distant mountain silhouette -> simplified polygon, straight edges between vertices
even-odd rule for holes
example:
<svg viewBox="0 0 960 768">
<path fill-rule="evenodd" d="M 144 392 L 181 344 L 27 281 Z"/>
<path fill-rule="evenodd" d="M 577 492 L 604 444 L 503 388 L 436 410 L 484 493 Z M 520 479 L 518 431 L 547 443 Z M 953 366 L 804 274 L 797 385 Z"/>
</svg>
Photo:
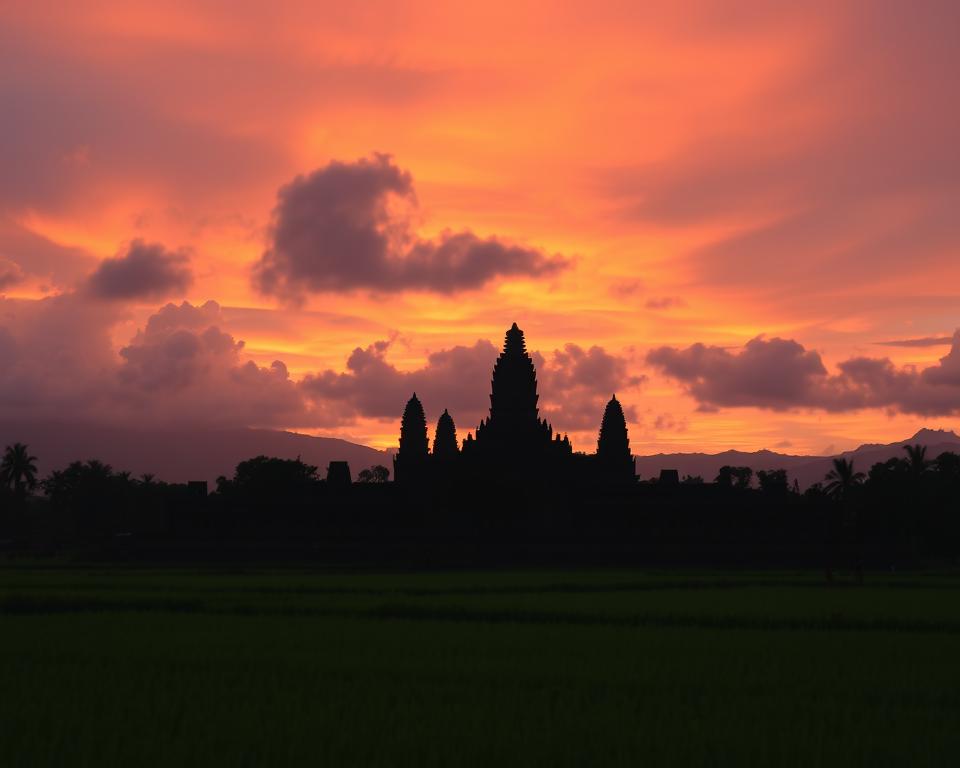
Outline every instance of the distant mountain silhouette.
<svg viewBox="0 0 960 768">
<path fill-rule="evenodd" d="M 636 469 L 642 480 L 658 477 L 662 469 L 677 469 L 681 475 L 702 476 L 706 482 L 712 482 L 722 466 L 749 466 L 754 470 L 787 469 L 791 485 L 796 478 L 802 490 L 821 480 L 831 468 L 833 456 L 816 456 L 783 454 L 767 450 L 752 452 L 729 450 L 717 454 L 695 453 L 660 454 L 636 457 Z M 923 428 L 910 438 L 888 444 L 864 444 L 853 450 L 835 455 L 852 459 L 858 471 L 867 471 L 875 463 L 894 457 L 903 458 L 903 445 L 924 444 L 928 449 L 927 455 L 933 458 L 945 451 L 960 452 L 960 436 L 949 430 L 936 430 Z"/>
<path fill-rule="evenodd" d="M 258 429 L 173 428 L 164 430 L 45 422 L 0 422 L 0 447 L 18 442 L 26 443 L 37 458 L 39 478 L 76 460 L 97 458 L 119 469 L 138 475 L 148 473 L 167 481 L 206 480 L 212 484 L 219 475 L 231 476 L 237 463 L 261 454 L 281 458 L 297 458 L 325 470 L 330 461 L 346 460 L 354 474 L 374 465 L 392 466 L 392 450 L 382 451 L 336 438 L 317 437 L 285 431 Z M 663 469 L 677 469 L 680 475 L 698 475 L 711 483 L 722 466 L 748 466 L 755 470 L 787 469 L 791 485 L 796 478 L 802 490 L 821 480 L 831 468 L 833 456 L 790 455 L 764 450 L 753 452 L 730 450 L 719 453 L 679 453 L 636 456 L 636 469 L 642 481 L 658 477 Z M 894 457 L 903 458 L 903 445 L 927 445 L 931 459 L 945 451 L 960 452 L 960 436 L 949 430 L 923 429 L 909 438 L 889 444 L 865 444 L 837 455 L 852 459 L 858 471 L 868 471 L 873 464 Z"/>
<path fill-rule="evenodd" d="M 330 461 L 347 461 L 353 474 L 375 465 L 392 465 L 389 453 L 335 438 L 316 437 L 297 433 L 264 429 L 185 427 L 160 430 L 83 424 L 1 422 L 0 427 L 0 447 L 22 441 L 38 459 L 37 463 L 40 478 L 77 460 L 98 459 L 118 470 L 128 471 L 137 476 L 148 472 L 165 481 L 207 480 L 212 485 L 219 475 L 232 476 L 238 462 L 260 455 L 292 459 L 299 457 L 308 464 L 318 466 L 323 474 Z"/>
<path fill-rule="evenodd" d="M 960 436 L 949 430 L 922 428 L 911 437 L 896 443 L 888 444 L 863 444 L 851 451 L 839 455 L 845 456 L 864 453 L 875 450 L 918 444 L 928 446 L 928 454 L 933 446 L 944 445 L 948 444 L 953 445 L 960 443 Z"/>
</svg>

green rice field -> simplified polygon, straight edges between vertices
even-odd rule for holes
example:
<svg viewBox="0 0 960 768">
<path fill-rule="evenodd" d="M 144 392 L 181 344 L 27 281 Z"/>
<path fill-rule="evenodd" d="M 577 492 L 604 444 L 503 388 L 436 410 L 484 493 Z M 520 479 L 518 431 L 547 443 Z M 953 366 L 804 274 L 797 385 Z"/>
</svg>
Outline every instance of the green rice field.
<svg viewBox="0 0 960 768">
<path fill-rule="evenodd" d="M 821 573 L 727 573 L 575 571 L 344 573 L 286 569 L 238 570 L 0 565 L 0 766 L 544 765 L 950 766 L 960 764 L 960 574 L 867 574 L 865 586 L 826 586 Z"/>
</svg>

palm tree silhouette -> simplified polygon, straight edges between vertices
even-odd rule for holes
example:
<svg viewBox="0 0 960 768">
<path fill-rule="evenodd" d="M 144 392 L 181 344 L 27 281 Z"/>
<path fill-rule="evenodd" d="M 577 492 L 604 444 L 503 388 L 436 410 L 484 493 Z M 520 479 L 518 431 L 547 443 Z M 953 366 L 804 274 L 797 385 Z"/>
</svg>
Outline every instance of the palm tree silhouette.
<svg viewBox="0 0 960 768">
<path fill-rule="evenodd" d="M 862 472 L 854 472 L 853 460 L 842 458 L 833 458 L 833 468 L 825 477 L 827 484 L 823 487 L 827 495 L 839 501 L 845 500 L 854 488 L 862 483 L 865 477 Z"/>
<path fill-rule="evenodd" d="M 907 462 L 912 475 L 917 478 L 923 475 L 933 463 L 933 462 L 926 459 L 927 447 L 922 445 L 905 445 L 903 448 L 907 454 Z"/>
<path fill-rule="evenodd" d="M 109 479 L 113 472 L 113 468 L 108 464 L 96 459 L 92 459 L 87 462 L 87 468 L 91 476 L 99 480 Z"/>
<path fill-rule="evenodd" d="M 22 498 L 26 490 L 32 490 L 37 485 L 37 476 L 36 457 L 29 454 L 28 447 L 21 443 L 15 443 L 11 446 L 7 446 L 0 464 L 0 482 L 13 489 L 16 498 Z"/>
<path fill-rule="evenodd" d="M 865 479 L 863 472 L 855 472 L 852 460 L 838 457 L 833 459 L 833 468 L 825 477 L 827 484 L 823 487 L 826 494 L 840 504 L 846 519 L 844 524 L 852 530 L 856 564 L 857 579 L 860 584 L 863 580 L 861 556 L 860 529 L 858 516 L 855 506 L 850 502 L 854 491 Z M 828 582 L 833 582 L 833 572 L 828 558 L 826 574 Z"/>
</svg>

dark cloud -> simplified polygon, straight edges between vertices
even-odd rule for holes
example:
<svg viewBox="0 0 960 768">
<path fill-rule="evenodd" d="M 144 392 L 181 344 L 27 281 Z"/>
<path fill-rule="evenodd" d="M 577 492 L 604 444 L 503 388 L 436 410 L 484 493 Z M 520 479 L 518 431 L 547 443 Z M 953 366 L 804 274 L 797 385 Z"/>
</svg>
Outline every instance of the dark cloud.
<svg viewBox="0 0 960 768">
<path fill-rule="evenodd" d="M 255 426 L 305 425 L 313 422 L 301 394 L 281 361 L 275 361 L 267 368 L 241 358 L 244 343 L 219 328 L 222 318 L 219 305 L 211 301 L 201 306 L 168 304 L 149 319 L 146 325 L 120 353 L 122 363 L 116 372 L 118 401 L 132 411 L 147 413 L 151 420 Z"/>
<path fill-rule="evenodd" d="M 909 348 L 952 345 L 953 337 L 947 336 L 942 337 L 925 337 L 912 339 L 892 340 L 874 342 L 874 345 Z"/>
<path fill-rule="evenodd" d="M 937 365 L 926 368 L 921 372 L 920 377 L 924 382 L 937 386 L 960 388 L 960 329 L 954 333 L 950 352 L 939 360 Z"/>
<path fill-rule="evenodd" d="M 22 282 L 24 275 L 23 271 L 18 264 L 0 257 L 0 292 L 18 283 Z"/>
<path fill-rule="evenodd" d="M 112 337 L 116 325 L 125 316 L 122 304 L 96 300 L 84 291 L 37 300 L 0 300 L 0 419 L 41 419 L 145 425 L 189 424 L 214 426 L 331 427 L 352 424 L 363 418 L 397 421 L 411 392 L 419 393 L 432 423 L 445 408 L 451 411 L 463 436 L 488 414 L 490 377 L 499 349 L 486 339 L 430 353 L 421 367 L 402 371 L 387 359 L 392 341 L 379 341 L 350 353 L 343 371 L 325 370 L 294 381 L 282 360 L 263 367 L 246 358 L 244 344 L 226 326 L 226 316 L 217 302 L 168 304 L 151 315 L 131 340 L 115 353 Z M 584 348 L 571 344 L 545 355 L 533 351 L 540 384 L 541 412 L 559 431 L 596 431 L 607 399 L 615 392 L 622 397 L 629 420 L 635 421 L 635 410 L 622 394 L 643 380 L 628 373 L 628 360 L 598 347 Z"/>
<path fill-rule="evenodd" d="M 409 212 L 417 205 L 411 175 L 397 167 L 388 156 L 379 154 L 353 163 L 334 162 L 281 188 L 273 217 L 270 245 L 254 267 L 254 283 L 260 291 L 289 300 L 301 300 L 306 293 L 363 289 L 380 292 L 419 290 L 448 293 L 477 288 L 499 276 L 539 277 L 556 274 L 569 263 L 559 256 L 548 256 L 537 250 L 504 243 L 495 238 L 483 239 L 469 232 L 445 232 L 433 241 L 415 237 Z"/>
<path fill-rule="evenodd" d="M 678 307 L 682 307 L 686 304 L 684 300 L 678 297 L 667 297 L 650 298 L 645 303 L 646 309 L 659 310 L 668 309 Z"/>
<path fill-rule="evenodd" d="M 755 406 L 779 409 L 790 408 L 800 404 L 815 382 L 825 377 L 827 372 L 818 354 L 805 349 L 795 341 L 776 338 L 768 340 L 757 338 L 748 342 L 739 354 L 733 354 L 724 348 L 695 344 L 684 350 L 666 347 L 651 350 L 647 356 L 647 361 L 663 370 L 666 374 L 685 383 L 691 395 L 704 404 L 716 406 Z"/>
<path fill-rule="evenodd" d="M 555 350 L 545 357 L 536 352 L 533 356 L 537 367 L 540 386 L 542 414 L 551 421 L 556 429 L 567 431 L 581 431 L 598 429 L 605 405 L 612 395 L 639 386 L 645 378 L 631 375 L 628 370 L 628 361 L 623 357 L 609 353 L 601 347 L 595 345 L 586 350 L 575 344 L 566 344 L 562 350 Z M 637 422 L 636 407 L 628 401 L 624 401 L 624 411 L 628 421 Z"/>
<path fill-rule="evenodd" d="M 687 427 L 687 423 L 685 419 L 676 419 L 669 413 L 657 415 L 653 423 L 653 428 L 658 431 L 664 431 L 681 433 L 686 431 Z"/>
<path fill-rule="evenodd" d="M 212 301 L 201 306 L 169 304 L 151 317 L 130 343 L 115 354 L 110 333 L 122 311 L 115 303 L 96 301 L 81 293 L 60 295 L 37 301 L 0 300 L 0 354 L 5 362 L 0 368 L 0 419 L 89 420 L 106 423 L 146 425 L 182 424 L 286 427 L 312 424 L 313 417 L 296 385 L 290 380 L 281 362 L 264 369 L 241 357 L 243 344 L 221 329 L 220 307 Z"/>
<path fill-rule="evenodd" d="M 425 365 L 412 371 L 400 371 L 385 358 L 391 342 L 379 341 L 364 348 L 356 348 L 347 359 L 346 372 L 326 371 L 305 377 L 300 384 L 313 400 L 336 405 L 344 417 L 398 418 L 411 393 L 416 392 L 424 405 L 429 418 L 434 419 L 445 409 L 449 409 L 462 430 L 472 429 L 485 413 L 491 372 L 499 351 L 491 342 L 478 340 L 473 346 L 459 346 L 430 354 Z"/>
<path fill-rule="evenodd" d="M 170 251 L 159 244 L 134 240 L 123 254 L 116 257 L 103 260 L 87 282 L 88 289 L 96 297 L 113 300 L 146 299 L 158 299 L 173 295 L 183 294 L 192 283 L 192 274 L 189 267 L 189 256 L 183 251 Z"/>
<path fill-rule="evenodd" d="M 830 375 L 817 352 L 808 350 L 794 340 L 756 338 L 747 343 L 739 353 L 723 348 L 696 344 L 684 349 L 662 347 L 648 352 L 647 361 L 681 383 L 706 411 L 722 407 L 754 407 L 784 410 L 803 408 L 842 411 L 876 408 L 928 416 L 960 413 L 960 334 L 959 330 L 953 337 L 950 352 L 935 365 L 919 370 L 912 366 L 898 367 L 889 359 L 854 357 L 838 364 L 838 373 Z"/>
<path fill-rule="evenodd" d="M 109 329 L 117 320 L 117 307 L 99 302 L 89 302 L 72 293 L 35 300 L 0 299 L 0 332 L 3 363 L 0 367 L 0 418 L 71 418 L 101 410 L 109 402 L 111 375 L 116 366 L 116 356 L 112 348 Z"/>
</svg>

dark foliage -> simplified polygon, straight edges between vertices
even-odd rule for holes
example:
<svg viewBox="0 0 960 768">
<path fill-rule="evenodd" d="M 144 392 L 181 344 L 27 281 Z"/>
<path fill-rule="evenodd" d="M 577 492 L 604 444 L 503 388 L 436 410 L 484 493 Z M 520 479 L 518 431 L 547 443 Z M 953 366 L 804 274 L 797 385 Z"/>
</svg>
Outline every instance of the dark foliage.
<svg viewBox="0 0 960 768">
<path fill-rule="evenodd" d="M 753 475 L 752 469 L 748 467 L 739 467 L 723 466 L 719 471 L 717 478 L 713 481 L 719 486 L 728 488 L 733 487 L 740 489 L 750 488 Z"/>
<path fill-rule="evenodd" d="M 377 465 L 363 470 L 358 474 L 358 482 L 365 483 L 387 483 L 390 473 L 388 468 L 382 465 Z"/>
<path fill-rule="evenodd" d="M 581 478 L 528 478 L 522 485 L 502 478 L 455 487 L 429 483 L 418 487 L 388 482 L 389 470 L 381 466 L 362 469 L 357 482 L 340 488 L 318 478 L 318 469 L 299 461 L 260 456 L 239 464 L 232 478 L 220 478 L 214 492 L 206 496 L 204 484 L 167 484 L 146 475 L 137 479 L 97 461 L 76 462 L 47 476 L 21 505 L 5 504 L 10 514 L 0 515 L 0 540 L 27 551 L 85 548 L 113 557 L 231 556 L 281 558 L 320 558 L 336 562 L 444 564 L 532 564 L 554 562 L 780 566 L 822 565 L 832 579 L 836 571 L 858 572 L 861 567 L 906 567 L 922 563 L 954 563 L 960 554 L 960 455 L 945 453 L 917 467 L 916 454 L 875 464 L 866 475 L 841 459 L 825 480 L 799 495 L 783 470 L 757 472 L 759 488 L 748 487 L 746 468 L 728 468 L 713 484 L 691 477 L 676 485 L 649 481 L 621 487 L 601 481 L 584 484 Z"/>
</svg>

